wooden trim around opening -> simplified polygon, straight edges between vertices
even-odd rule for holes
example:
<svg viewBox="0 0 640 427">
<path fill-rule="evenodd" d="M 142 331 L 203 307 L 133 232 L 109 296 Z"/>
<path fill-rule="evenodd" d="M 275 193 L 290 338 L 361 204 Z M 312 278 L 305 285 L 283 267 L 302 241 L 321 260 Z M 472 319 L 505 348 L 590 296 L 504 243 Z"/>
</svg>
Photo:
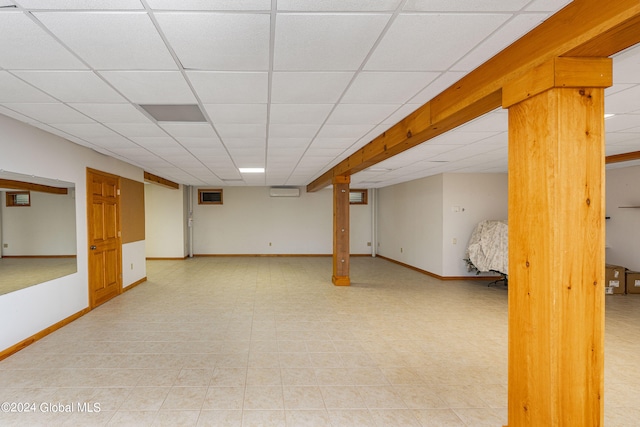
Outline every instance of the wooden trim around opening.
<svg viewBox="0 0 640 427">
<path fill-rule="evenodd" d="M 188 257 L 186 256 L 182 257 L 146 257 L 146 260 L 184 260 Z"/>
<path fill-rule="evenodd" d="M 349 204 L 352 205 L 367 205 L 368 203 L 368 189 L 350 189 L 349 192 L 351 196 L 351 193 L 358 193 L 362 195 L 362 201 L 358 202 L 352 202 L 350 199 Z"/>
<path fill-rule="evenodd" d="M 206 189 L 202 188 L 204 189 L 198 189 L 198 204 L 201 205 L 223 205 L 223 189 L 219 188 L 215 189 Z M 220 199 L 219 201 L 208 201 L 204 200 L 203 195 L 207 193 L 219 193 Z"/>
<path fill-rule="evenodd" d="M 52 325 L 6 349 L 0 351 L 0 361 L 10 356 L 23 349 L 44 337 L 68 324 L 81 317 L 90 311 L 89 307 L 84 309 Z"/>
<path fill-rule="evenodd" d="M 194 257 L 332 257 L 332 254 L 194 254 Z M 371 254 L 350 254 L 351 257 L 371 257 Z M 163 259 L 162 257 L 157 259 Z"/>
<path fill-rule="evenodd" d="M 167 188 L 174 189 L 179 189 L 179 184 L 148 172 L 144 171 L 144 180 L 148 182 L 156 184 Z"/>
<path fill-rule="evenodd" d="M 614 155 L 606 156 L 605 160 L 606 164 L 609 164 L 623 162 L 636 160 L 640 159 L 640 151 L 634 151 L 636 152 L 631 152 Z"/>
<path fill-rule="evenodd" d="M 77 256 L 75 255 L 3 255 L 2 258 L 30 258 L 28 259 L 35 258 L 77 258 Z"/>
<path fill-rule="evenodd" d="M 480 281 L 493 281 L 502 277 L 500 276 L 441 276 L 436 274 L 404 263 L 381 255 L 376 255 L 376 257 L 380 258 L 426 275 L 430 276 L 443 281 L 463 280 Z"/>
<path fill-rule="evenodd" d="M 31 207 L 31 198 L 30 191 L 6 191 L 6 207 Z M 28 203 L 17 203 L 18 197 L 20 195 L 25 195 L 25 193 L 28 197 Z"/>
<path fill-rule="evenodd" d="M 46 185 L 14 180 L 0 179 L 0 187 L 5 188 L 11 188 L 21 190 L 41 192 L 63 195 L 68 194 L 68 189 L 63 187 L 55 187 Z"/>
</svg>

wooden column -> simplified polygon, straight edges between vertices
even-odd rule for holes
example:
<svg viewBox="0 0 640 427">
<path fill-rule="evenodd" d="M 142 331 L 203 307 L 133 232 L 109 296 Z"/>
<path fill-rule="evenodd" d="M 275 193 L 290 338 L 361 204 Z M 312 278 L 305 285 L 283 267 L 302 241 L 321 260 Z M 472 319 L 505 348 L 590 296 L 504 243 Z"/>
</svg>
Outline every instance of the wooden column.
<svg viewBox="0 0 640 427">
<path fill-rule="evenodd" d="M 350 286 L 349 269 L 349 256 L 350 252 L 349 233 L 349 192 L 350 176 L 337 176 L 333 178 L 333 272 L 332 281 L 335 286 Z"/>
<path fill-rule="evenodd" d="M 508 422 L 510 427 L 537 426 L 603 426 L 604 332 L 604 157 L 604 88 L 612 84 L 612 62 L 605 58 L 557 58 L 536 68 L 503 88 L 503 106 L 509 109 L 509 280 L 508 309 L 509 313 Z"/>
</svg>

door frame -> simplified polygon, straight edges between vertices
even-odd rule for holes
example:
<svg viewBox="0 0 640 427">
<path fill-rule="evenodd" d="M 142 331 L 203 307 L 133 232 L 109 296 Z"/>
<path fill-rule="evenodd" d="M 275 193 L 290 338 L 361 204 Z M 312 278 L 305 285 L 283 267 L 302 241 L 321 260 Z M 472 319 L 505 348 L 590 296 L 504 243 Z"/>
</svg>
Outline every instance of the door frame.
<svg viewBox="0 0 640 427">
<path fill-rule="evenodd" d="M 92 200 L 93 196 L 91 175 L 99 175 L 117 180 L 116 197 L 116 223 L 117 241 L 116 250 L 117 254 L 116 259 L 116 270 L 117 292 L 115 296 L 119 295 L 123 292 L 122 279 L 122 264 L 121 201 L 120 197 L 121 177 L 117 175 L 87 167 L 86 170 L 86 204 L 87 226 L 87 248 L 88 282 L 88 297 L 89 309 L 91 310 L 109 300 L 102 301 L 98 304 L 96 304 L 92 280 L 93 274 L 91 258 L 91 244 L 92 228 L 94 224 L 92 213 Z"/>
</svg>

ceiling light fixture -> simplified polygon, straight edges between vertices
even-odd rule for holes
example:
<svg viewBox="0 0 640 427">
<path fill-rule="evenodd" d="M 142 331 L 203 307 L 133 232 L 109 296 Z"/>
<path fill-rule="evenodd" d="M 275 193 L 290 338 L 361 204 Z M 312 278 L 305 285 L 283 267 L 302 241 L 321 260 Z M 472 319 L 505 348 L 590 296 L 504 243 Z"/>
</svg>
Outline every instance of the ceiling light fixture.
<svg viewBox="0 0 640 427">
<path fill-rule="evenodd" d="M 240 173 L 264 173 L 266 169 L 262 168 L 239 168 Z"/>
<path fill-rule="evenodd" d="M 612 113 L 605 113 L 604 115 L 604 119 L 607 119 L 614 116 L 616 115 Z"/>
</svg>

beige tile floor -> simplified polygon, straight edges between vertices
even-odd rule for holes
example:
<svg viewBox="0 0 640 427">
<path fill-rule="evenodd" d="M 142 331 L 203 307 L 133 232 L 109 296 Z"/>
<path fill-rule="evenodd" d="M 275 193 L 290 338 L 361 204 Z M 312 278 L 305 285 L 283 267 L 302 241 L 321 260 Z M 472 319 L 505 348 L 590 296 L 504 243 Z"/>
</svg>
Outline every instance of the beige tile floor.
<svg viewBox="0 0 640 427">
<path fill-rule="evenodd" d="M 229 426 L 501 426 L 507 422 L 507 289 L 502 287 L 487 288 L 482 282 L 458 281 L 443 282 L 380 259 L 352 258 L 352 287 L 339 288 L 330 284 L 331 258 L 241 258 L 231 257 L 147 262 L 149 280 L 0 363 L 0 401 L 36 404 L 35 413 L 0 413 L 0 425 Z M 607 426 L 635 426 L 640 418 L 640 295 L 607 297 L 607 344 L 605 416 Z M 95 410 L 82 412 L 78 404 Z"/>
</svg>

